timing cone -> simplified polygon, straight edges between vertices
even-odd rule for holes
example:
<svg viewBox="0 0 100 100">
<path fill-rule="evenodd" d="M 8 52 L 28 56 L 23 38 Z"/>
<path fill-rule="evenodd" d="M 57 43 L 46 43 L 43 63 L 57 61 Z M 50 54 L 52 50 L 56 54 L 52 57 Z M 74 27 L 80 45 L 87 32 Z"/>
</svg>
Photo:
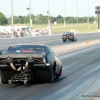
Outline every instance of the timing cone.
<svg viewBox="0 0 100 100">
<path fill-rule="evenodd" d="M 87 40 L 86 43 L 87 44 L 90 42 Z"/>
</svg>

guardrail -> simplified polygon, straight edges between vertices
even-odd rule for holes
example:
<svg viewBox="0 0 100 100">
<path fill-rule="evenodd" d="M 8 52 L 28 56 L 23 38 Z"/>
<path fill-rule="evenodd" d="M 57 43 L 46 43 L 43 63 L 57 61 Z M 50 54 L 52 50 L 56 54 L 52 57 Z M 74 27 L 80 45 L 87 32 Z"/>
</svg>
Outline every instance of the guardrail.
<svg viewBox="0 0 100 100">
<path fill-rule="evenodd" d="M 1 38 L 0 41 L 0 46 L 5 45 L 15 44 L 24 43 L 32 42 L 36 42 L 40 41 L 41 44 L 41 41 L 45 41 L 57 39 L 61 39 L 62 37 L 61 36 L 62 34 L 59 35 L 55 35 L 47 36 L 42 36 L 28 37 L 22 37 L 18 38 L 20 37 L 12 38 Z M 97 32 L 95 33 L 90 33 L 92 34 L 88 33 L 84 34 L 86 33 L 82 34 L 84 33 L 81 34 L 77 34 L 77 36 L 80 36 L 78 37 L 85 35 L 85 36 L 88 35 L 86 36 L 91 35 L 95 35 L 99 33 Z"/>
</svg>

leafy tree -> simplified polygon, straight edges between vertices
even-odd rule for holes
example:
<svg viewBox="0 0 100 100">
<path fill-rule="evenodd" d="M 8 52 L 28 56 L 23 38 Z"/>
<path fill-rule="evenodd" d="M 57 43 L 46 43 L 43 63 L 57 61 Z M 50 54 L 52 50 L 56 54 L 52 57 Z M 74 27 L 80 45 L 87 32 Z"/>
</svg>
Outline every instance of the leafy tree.
<svg viewBox="0 0 100 100">
<path fill-rule="evenodd" d="M 35 23 L 35 17 L 32 13 L 31 15 L 32 23 Z"/>
<path fill-rule="evenodd" d="M 48 16 L 43 16 L 45 15 L 40 14 L 36 16 L 32 14 L 31 15 L 32 23 L 35 24 L 47 24 L 48 22 Z M 28 16 L 16 16 L 12 17 L 14 18 L 14 24 L 20 23 L 21 24 L 30 23 L 30 14 L 26 15 Z M 49 16 L 49 19 L 51 23 L 57 22 L 58 23 L 64 23 L 64 18 L 60 15 L 59 15 L 56 17 Z M 67 23 L 77 23 L 77 17 L 65 17 L 66 24 Z M 78 23 L 87 23 L 88 19 L 87 16 L 83 16 L 85 17 L 78 17 Z M 92 22 L 94 22 L 95 19 L 97 22 L 97 16 L 95 17 L 91 16 L 90 18 L 89 16 L 89 21 Z M 11 18 L 8 18 L 8 21 L 11 25 Z"/>
<path fill-rule="evenodd" d="M 8 24 L 8 21 L 4 14 L 1 12 L 0 13 L 0 25 L 3 25 Z"/>
<path fill-rule="evenodd" d="M 60 15 L 58 15 L 57 18 L 64 18 Z"/>
<path fill-rule="evenodd" d="M 76 23 L 76 18 L 74 17 L 67 17 L 65 18 L 67 23 Z"/>
<path fill-rule="evenodd" d="M 24 17 L 24 23 L 30 23 L 30 15 L 28 15 Z"/>
<path fill-rule="evenodd" d="M 40 14 L 36 16 L 37 22 L 37 23 L 41 24 L 46 23 L 44 21 L 45 17 L 41 14 Z"/>
<path fill-rule="evenodd" d="M 89 19 L 89 22 L 93 23 L 95 21 L 93 16 L 92 15 Z"/>
<path fill-rule="evenodd" d="M 13 17 L 14 23 L 14 24 L 18 24 L 19 22 L 19 18 L 16 16 Z"/>
</svg>

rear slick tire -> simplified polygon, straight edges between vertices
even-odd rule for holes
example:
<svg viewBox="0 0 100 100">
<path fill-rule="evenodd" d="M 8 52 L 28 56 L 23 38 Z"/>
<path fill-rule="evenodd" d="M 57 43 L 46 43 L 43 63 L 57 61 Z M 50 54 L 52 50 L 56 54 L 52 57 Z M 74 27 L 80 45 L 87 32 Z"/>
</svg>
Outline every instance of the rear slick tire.
<svg viewBox="0 0 100 100">
<path fill-rule="evenodd" d="M 52 83 L 54 79 L 54 73 L 53 69 L 49 69 L 51 70 L 36 70 L 35 73 L 35 77 L 36 81 L 40 82 L 41 84 L 41 82 L 44 83 Z"/>
<path fill-rule="evenodd" d="M 4 84 L 8 84 L 8 73 L 7 75 L 6 71 L 1 71 L 1 82 Z"/>
<path fill-rule="evenodd" d="M 1 80 L 2 84 L 8 84 L 8 80 L 6 79 L 2 76 L 1 75 Z"/>
<path fill-rule="evenodd" d="M 1 77 L 1 82 L 4 84 L 8 84 L 8 80 L 10 80 L 13 76 L 15 73 L 15 71 L 9 70 L 1 70 L 1 75 L 0 73 Z"/>
</svg>

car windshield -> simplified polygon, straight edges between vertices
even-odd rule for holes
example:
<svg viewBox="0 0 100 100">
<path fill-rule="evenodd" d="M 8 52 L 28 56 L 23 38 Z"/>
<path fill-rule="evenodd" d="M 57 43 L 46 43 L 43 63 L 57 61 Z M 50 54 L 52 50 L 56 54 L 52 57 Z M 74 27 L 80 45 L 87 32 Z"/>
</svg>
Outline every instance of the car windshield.
<svg viewBox="0 0 100 100">
<path fill-rule="evenodd" d="M 7 51 L 8 52 L 31 52 L 44 51 L 45 48 L 42 46 L 37 46 L 33 45 L 35 46 L 31 45 L 19 45 L 21 46 L 13 45 L 15 46 L 10 46 Z"/>
<path fill-rule="evenodd" d="M 66 32 L 62 34 L 65 34 L 63 35 L 70 34 L 70 32 Z"/>
<path fill-rule="evenodd" d="M 72 35 L 74 35 L 74 33 L 72 32 L 69 33 Z"/>
</svg>

